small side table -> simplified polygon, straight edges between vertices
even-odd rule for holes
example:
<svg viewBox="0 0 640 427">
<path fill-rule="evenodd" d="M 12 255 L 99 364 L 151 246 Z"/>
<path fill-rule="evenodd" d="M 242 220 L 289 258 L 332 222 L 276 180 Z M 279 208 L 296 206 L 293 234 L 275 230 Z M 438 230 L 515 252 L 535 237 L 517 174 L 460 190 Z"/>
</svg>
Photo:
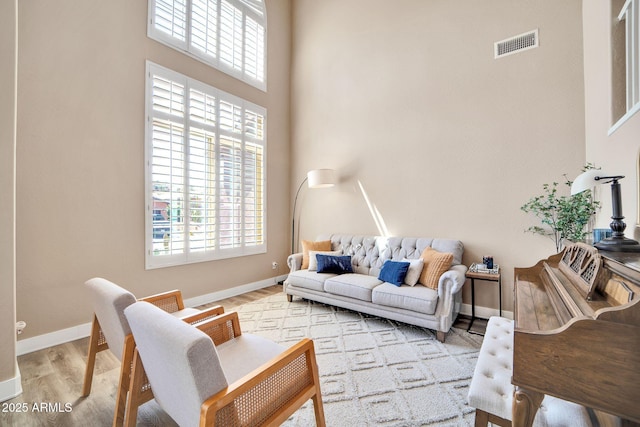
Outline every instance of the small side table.
<svg viewBox="0 0 640 427">
<path fill-rule="evenodd" d="M 493 274 L 489 273 L 485 273 L 473 272 L 467 271 L 466 276 L 468 278 L 471 280 L 472 302 L 472 313 L 471 320 L 467 330 L 468 332 L 471 328 L 475 319 L 475 280 L 481 280 L 493 282 L 497 282 L 499 290 L 499 312 L 502 317 L 502 297 L 501 276 L 500 272 Z"/>
</svg>

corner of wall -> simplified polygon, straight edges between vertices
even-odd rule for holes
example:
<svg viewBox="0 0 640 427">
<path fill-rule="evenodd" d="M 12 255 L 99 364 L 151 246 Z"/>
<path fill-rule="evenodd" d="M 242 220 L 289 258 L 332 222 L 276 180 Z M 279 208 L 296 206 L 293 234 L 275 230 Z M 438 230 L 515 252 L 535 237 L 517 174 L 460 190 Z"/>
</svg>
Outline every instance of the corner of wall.
<svg viewBox="0 0 640 427">
<path fill-rule="evenodd" d="M 16 361 L 15 371 L 17 375 L 4 381 L 0 381 L 0 403 L 10 399 L 14 398 L 22 393 L 21 378 L 20 371 Z"/>
</svg>

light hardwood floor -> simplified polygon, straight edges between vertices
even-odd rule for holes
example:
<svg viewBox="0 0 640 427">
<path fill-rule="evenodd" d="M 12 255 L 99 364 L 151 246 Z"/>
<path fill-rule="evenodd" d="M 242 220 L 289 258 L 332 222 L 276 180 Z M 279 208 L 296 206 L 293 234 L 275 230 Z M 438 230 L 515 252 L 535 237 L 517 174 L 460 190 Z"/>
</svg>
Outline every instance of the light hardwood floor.
<svg viewBox="0 0 640 427">
<path fill-rule="evenodd" d="M 91 394 L 86 398 L 80 398 L 86 361 L 88 338 L 74 341 L 20 356 L 18 362 L 22 378 L 23 393 L 14 399 L 0 403 L 0 426 L 65 426 L 110 426 L 112 422 L 120 363 L 118 359 L 108 351 L 97 354 Z M 140 408 L 138 418 L 138 426 L 176 426 L 173 420 L 152 400 Z M 282 292 L 280 284 L 202 306 L 206 307 L 220 304 L 228 311 L 232 311 L 239 305 Z"/>
</svg>

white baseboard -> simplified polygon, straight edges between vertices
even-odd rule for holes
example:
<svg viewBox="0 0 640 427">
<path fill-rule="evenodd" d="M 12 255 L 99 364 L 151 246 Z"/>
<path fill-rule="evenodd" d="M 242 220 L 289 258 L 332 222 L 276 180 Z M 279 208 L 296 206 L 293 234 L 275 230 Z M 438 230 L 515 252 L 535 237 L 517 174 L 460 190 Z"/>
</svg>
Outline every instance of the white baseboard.
<svg viewBox="0 0 640 427">
<path fill-rule="evenodd" d="M 17 356 L 22 355 L 89 336 L 91 328 L 91 321 L 83 324 L 41 335 L 17 341 Z M 287 275 L 282 275 L 276 277 L 207 294 L 183 300 L 186 307 L 194 307 L 210 303 L 274 285 L 278 282 L 286 279 Z M 490 316 L 499 316 L 499 310 L 491 308 L 476 306 L 476 317 L 488 319 Z M 471 305 L 467 304 L 462 304 L 460 314 L 471 316 Z M 503 311 L 501 316 L 513 319 L 513 312 Z M 0 399 L 3 395 L 3 383 L 0 383 Z M 20 382 L 18 377 L 18 386 L 21 394 Z M 7 387 L 12 388 L 8 384 Z"/>
<path fill-rule="evenodd" d="M 16 376 L 7 380 L 0 382 L 0 403 L 10 399 L 22 394 L 21 377 L 20 371 L 18 366 L 16 362 Z"/>
<path fill-rule="evenodd" d="M 79 339 L 90 336 L 91 326 L 91 321 L 80 325 L 17 341 L 17 356 Z M 284 275 L 236 287 L 207 294 L 196 297 L 185 299 L 184 303 L 186 307 L 195 307 L 235 296 L 274 285 L 279 281 L 285 279 L 288 275 Z"/>
<path fill-rule="evenodd" d="M 278 281 L 286 279 L 287 275 L 283 275 L 274 278 L 235 287 L 228 289 L 207 294 L 196 297 L 185 299 L 184 302 L 185 306 L 191 307 L 195 307 L 213 302 L 232 297 L 270 286 L 275 285 Z"/>
</svg>

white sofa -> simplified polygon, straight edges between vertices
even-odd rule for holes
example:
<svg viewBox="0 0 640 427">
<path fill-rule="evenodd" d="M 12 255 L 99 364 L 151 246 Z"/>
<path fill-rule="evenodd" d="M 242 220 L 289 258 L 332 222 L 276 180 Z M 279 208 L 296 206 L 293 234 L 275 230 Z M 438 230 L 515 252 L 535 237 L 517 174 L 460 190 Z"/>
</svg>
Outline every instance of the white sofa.
<svg viewBox="0 0 640 427">
<path fill-rule="evenodd" d="M 459 240 L 423 238 L 367 236 L 358 236 L 335 234 L 317 237 L 317 241 L 330 240 L 333 251 L 339 251 L 344 255 L 350 255 L 353 273 L 342 274 L 320 273 L 306 269 L 301 269 L 303 253 L 290 254 L 287 261 L 291 271 L 283 284 L 283 289 L 289 301 L 295 296 L 435 330 L 438 341 L 444 342 L 445 337 L 460 311 L 462 287 L 465 281 L 466 266 L 462 265 L 463 245 Z M 419 259 L 427 246 L 439 252 L 447 252 L 453 254 L 452 266 L 439 278 L 437 289 L 432 289 L 421 284 L 397 286 L 377 279 L 385 261 L 390 260 Z"/>
</svg>

